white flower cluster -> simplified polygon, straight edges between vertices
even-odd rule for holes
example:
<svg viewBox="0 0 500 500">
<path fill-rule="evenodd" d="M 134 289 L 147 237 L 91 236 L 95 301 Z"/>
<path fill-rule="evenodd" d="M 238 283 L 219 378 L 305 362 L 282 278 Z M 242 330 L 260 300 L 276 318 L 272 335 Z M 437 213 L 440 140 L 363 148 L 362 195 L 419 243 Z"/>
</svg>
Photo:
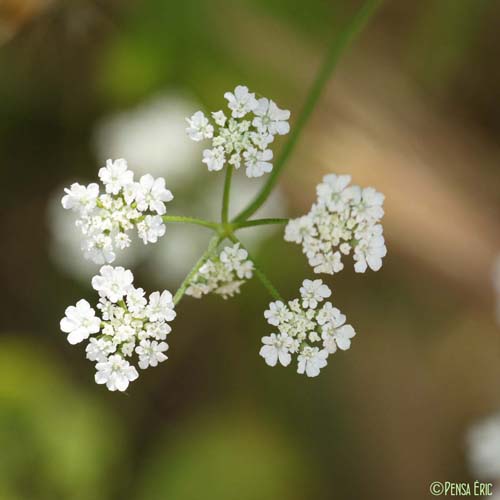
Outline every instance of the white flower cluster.
<svg viewBox="0 0 500 500">
<path fill-rule="evenodd" d="M 138 182 L 134 182 L 134 173 L 128 169 L 127 162 L 123 159 L 109 160 L 99 171 L 99 177 L 105 188 L 104 193 L 100 194 L 99 184 L 93 183 L 86 186 L 75 183 L 65 190 L 66 194 L 62 199 L 62 206 L 77 212 L 79 216 L 76 223 L 84 238 L 82 245 L 84 256 L 98 264 L 111 263 L 116 259 L 116 248 L 121 250 L 130 246 L 131 241 L 128 231 L 135 227 L 144 244 L 154 243 L 165 234 L 165 226 L 161 216 L 166 213 L 165 203 L 173 199 L 172 193 L 167 189 L 163 178 L 154 179 L 150 174 L 143 175 Z"/>
<path fill-rule="evenodd" d="M 223 249 L 219 255 L 206 261 L 191 281 L 189 286 L 186 291 L 186 294 L 196 298 L 201 298 L 202 296 L 213 292 L 221 296 L 225 299 L 239 293 L 241 285 L 247 280 L 252 278 L 253 274 L 253 265 L 252 261 L 248 259 L 248 252 L 240 247 L 239 242 L 232 246 L 228 246 Z"/>
<path fill-rule="evenodd" d="M 278 362 L 284 366 L 289 366 L 293 354 L 297 355 L 297 372 L 312 377 L 319 375 L 321 369 L 327 365 L 328 356 L 338 349 L 347 350 L 351 344 L 351 340 L 355 335 L 355 331 L 351 325 L 345 324 L 346 318 L 342 313 L 329 302 L 325 302 L 320 308 L 319 304 L 331 295 L 331 290 L 320 280 L 311 280 L 305 279 L 300 290 L 301 298 L 289 301 L 287 305 L 280 301 L 272 302 L 264 314 L 269 324 L 277 328 L 278 332 L 262 338 L 263 346 L 259 353 L 269 366 L 275 366 Z"/>
<path fill-rule="evenodd" d="M 147 300 L 143 289 L 133 287 L 133 273 L 123 267 L 101 266 L 99 275 L 93 276 L 92 287 L 99 292 L 100 298 L 97 307 L 100 311 L 100 317 L 96 316 L 96 312 L 84 298 L 66 309 L 65 316 L 60 323 L 61 330 L 68 334 L 67 338 L 70 344 L 76 344 L 88 339 L 86 350 L 86 358 L 96 363 L 95 381 L 99 384 L 105 384 L 110 391 L 125 391 L 130 383 L 139 377 L 136 367 L 128 361 L 135 353 L 140 368 L 145 369 L 167 359 L 165 352 L 169 348 L 165 341 L 172 328 L 168 323 L 176 317 L 171 293 L 167 291 L 151 293 Z"/>
<path fill-rule="evenodd" d="M 272 171 L 272 164 L 273 152 L 267 147 L 274 141 L 275 135 L 286 135 L 290 129 L 288 121 L 290 116 L 290 112 L 279 108 L 273 101 L 263 97 L 259 99 L 245 86 L 239 85 L 233 92 L 227 92 L 223 95 L 228 102 L 228 107 L 231 112 L 230 118 L 222 111 L 212 112 L 212 122 L 200 111 L 196 112 L 191 118 L 187 119 L 188 125 L 186 132 L 193 141 L 200 141 L 204 139 L 212 139 L 212 148 L 203 150 L 203 160 L 209 171 L 220 171 L 227 162 L 238 170 L 243 162 L 246 168 L 246 175 L 250 178 L 259 177 Z"/>
<path fill-rule="evenodd" d="M 384 214 L 383 206 L 384 196 L 373 188 L 362 188 L 355 185 L 349 186 L 351 179 L 350 175 L 339 175 L 332 174 L 324 176 L 322 183 L 317 186 L 317 200 L 307 215 L 292 220 L 286 225 L 284 240 L 301 244 L 310 264 L 316 273 L 335 274 L 343 269 L 342 255 L 347 255 L 352 252 L 355 263 L 354 268 L 357 273 L 364 273 L 369 266 L 373 271 L 378 271 L 387 252 L 380 222 Z"/>
</svg>

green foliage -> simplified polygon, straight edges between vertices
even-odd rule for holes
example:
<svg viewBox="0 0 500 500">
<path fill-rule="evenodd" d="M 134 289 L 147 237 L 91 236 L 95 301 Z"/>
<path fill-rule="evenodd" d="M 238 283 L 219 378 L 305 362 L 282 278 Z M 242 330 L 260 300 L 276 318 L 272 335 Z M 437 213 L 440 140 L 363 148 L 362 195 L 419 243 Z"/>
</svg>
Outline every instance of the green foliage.
<svg viewBox="0 0 500 500">
<path fill-rule="evenodd" d="M 14 339 L 3 339 L 0 346 L 0 498 L 7 500 L 15 499 L 46 500 L 62 499 L 69 500 L 98 500 L 107 498 L 112 482 L 105 480 L 117 458 L 123 453 L 120 426 L 99 402 L 78 390 L 71 382 L 63 370 L 54 364 L 53 360 L 33 343 Z"/>
<path fill-rule="evenodd" d="M 306 498 L 306 478 L 311 477 L 307 465 L 290 443 L 273 427 L 240 414 L 231 415 L 218 410 L 217 417 L 206 417 L 203 421 L 189 422 L 174 432 L 170 432 L 158 442 L 158 451 L 152 460 L 137 496 L 140 500 L 162 500 L 166 499 L 185 500 L 235 500 L 266 500 Z"/>
</svg>

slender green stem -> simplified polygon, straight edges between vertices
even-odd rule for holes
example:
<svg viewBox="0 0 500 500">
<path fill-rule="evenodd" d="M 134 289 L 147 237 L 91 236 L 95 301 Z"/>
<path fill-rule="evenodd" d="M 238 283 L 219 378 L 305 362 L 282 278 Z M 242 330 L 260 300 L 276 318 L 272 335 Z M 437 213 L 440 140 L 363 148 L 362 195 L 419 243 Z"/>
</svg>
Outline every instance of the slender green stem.
<svg viewBox="0 0 500 500">
<path fill-rule="evenodd" d="M 224 183 L 223 200 L 221 214 L 221 220 L 223 224 L 227 223 L 228 221 L 230 194 L 231 183 L 233 170 L 233 166 L 229 164 L 226 168 L 225 182 Z"/>
<path fill-rule="evenodd" d="M 301 134 L 303 129 L 316 105 L 327 82 L 345 50 L 354 39 L 362 30 L 383 0 L 367 0 L 347 25 L 334 39 L 326 55 L 323 65 L 318 74 L 295 124 L 292 132 L 275 163 L 272 171 L 266 183 L 254 199 L 234 220 L 238 222 L 246 219 L 256 212 L 267 199 L 272 191 L 282 170 L 294 148 Z"/>
<path fill-rule="evenodd" d="M 264 225 L 285 224 L 290 220 L 286 218 L 265 218 L 263 219 L 259 219 L 249 220 L 235 223 L 231 226 L 235 229 Z"/>
<path fill-rule="evenodd" d="M 177 305 L 183 296 L 191 281 L 194 277 L 198 271 L 209 257 L 218 245 L 223 238 L 215 235 L 210 241 L 207 249 L 202 255 L 190 271 L 186 277 L 181 284 L 179 288 L 175 294 L 173 299 L 174 305 Z"/>
<path fill-rule="evenodd" d="M 284 301 L 276 288 L 271 282 L 267 276 L 260 268 L 256 263 L 255 259 L 251 256 L 247 249 L 248 254 L 248 258 L 253 262 L 255 274 L 270 294 L 275 300 L 279 300 Z M 232 234 L 227 237 L 234 243 L 240 243 L 241 248 L 245 248 L 239 239 L 233 234 Z"/>
<path fill-rule="evenodd" d="M 164 215 L 162 218 L 164 222 L 169 222 L 188 223 L 198 225 L 205 227 L 210 228 L 216 231 L 219 231 L 220 225 L 217 223 L 198 218 L 182 216 L 173 216 Z"/>
</svg>

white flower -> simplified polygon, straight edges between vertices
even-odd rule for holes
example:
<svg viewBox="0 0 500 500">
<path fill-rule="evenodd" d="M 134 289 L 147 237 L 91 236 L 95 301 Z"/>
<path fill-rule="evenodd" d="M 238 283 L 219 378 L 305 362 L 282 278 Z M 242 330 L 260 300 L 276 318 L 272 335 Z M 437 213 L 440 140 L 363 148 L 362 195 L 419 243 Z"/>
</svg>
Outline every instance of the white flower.
<svg viewBox="0 0 500 500">
<path fill-rule="evenodd" d="M 147 305 L 147 301 L 144 296 L 146 294 L 142 288 L 132 288 L 134 289 L 127 291 L 126 302 L 128 309 L 132 314 L 141 312 L 145 307 Z"/>
<path fill-rule="evenodd" d="M 378 225 L 373 228 L 373 230 L 362 235 L 362 239 L 356 247 L 354 251 L 355 271 L 359 273 L 364 273 L 369 266 L 374 271 L 378 271 L 382 266 L 382 260 L 387 254 L 384 237 L 382 235 L 382 226 Z"/>
<path fill-rule="evenodd" d="M 253 121 L 253 125 L 260 130 L 266 131 L 273 135 L 279 134 L 280 135 L 284 135 L 288 134 L 290 127 L 288 123 L 290 116 L 290 111 L 286 110 L 281 110 L 273 101 L 266 98 L 262 98 L 258 100 L 258 105 L 254 112 L 256 116 Z"/>
<path fill-rule="evenodd" d="M 215 112 L 212 112 L 212 116 L 215 122 L 218 126 L 224 127 L 227 119 L 223 111 L 219 111 Z"/>
<path fill-rule="evenodd" d="M 107 361 L 99 362 L 96 365 L 96 369 L 95 380 L 97 384 L 105 384 L 110 391 L 115 391 L 117 390 L 122 392 L 126 390 L 130 382 L 136 380 L 138 377 L 138 373 L 135 367 L 119 355 L 111 355 Z"/>
<path fill-rule="evenodd" d="M 165 234 L 166 228 L 160 215 L 156 215 L 154 216 L 148 215 L 142 221 L 137 224 L 138 234 L 141 239 L 142 239 L 144 244 L 147 244 L 148 242 L 155 243 Z"/>
<path fill-rule="evenodd" d="M 221 170 L 224 166 L 225 160 L 224 149 L 221 145 L 212 149 L 205 149 L 203 152 L 203 158 L 202 162 L 206 164 L 209 171 L 217 171 Z"/>
<path fill-rule="evenodd" d="M 226 92 L 225 96 L 232 115 L 228 118 L 222 110 L 212 113 L 213 126 L 205 115 L 200 111 L 187 120 L 190 126 L 187 130 L 189 136 L 196 141 L 206 138 L 212 138 L 212 147 L 203 151 L 203 161 L 210 171 L 218 171 L 223 169 L 226 161 L 237 170 L 244 160 L 247 178 L 256 178 L 272 171 L 272 164 L 273 152 L 267 147 L 273 142 L 276 135 L 283 135 L 289 132 L 288 120 L 290 115 L 289 111 L 279 109 L 274 102 L 264 98 L 257 101 L 254 93 L 249 92 L 248 88 L 244 86 L 237 86 L 234 92 Z M 208 135 L 202 131 L 211 126 Z M 246 117 L 250 113 L 254 114 L 250 117 Z"/>
<path fill-rule="evenodd" d="M 97 264 L 112 263 L 117 256 L 113 250 L 112 238 L 101 233 L 96 233 L 98 234 L 91 235 L 82 245 L 84 257 L 91 260 Z"/>
<path fill-rule="evenodd" d="M 273 333 L 269 336 L 262 337 L 262 341 L 264 345 L 260 350 L 259 355 L 264 358 L 267 365 L 273 367 L 277 364 L 278 360 L 282 366 L 288 366 L 291 361 L 291 356 L 289 350 L 291 344 L 291 340 L 287 335 Z"/>
<path fill-rule="evenodd" d="M 197 298 L 212 292 L 222 296 L 225 299 L 239 293 L 241 285 L 243 284 L 245 279 L 250 279 L 253 275 L 253 271 L 254 267 L 252 261 L 248 259 L 248 252 L 240 247 L 239 242 L 231 246 L 226 246 L 219 254 L 207 260 L 192 279 L 186 291 L 186 294 Z"/>
<path fill-rule="evenodd" d="M 108 356 L 116 351 L 116 345 L 110 340 L 103 338 L 98 339 L 94 338 L 90 338 L 89 342 L 86 347 L 86 357 L 91 361 L 103 362 L 107 360 Z"/>
<path fill-rule="evenodd" d="M 248 256 L 248 252 L 244 249 L 240 248 L 240 244 L 236 243 L 233 247 L 226 247 L 220 254 L 220 261 L 225 264 L 227 269 L 232 270 L 237 270 L 240 266 L 242 262 L 246 261 Z"/>
<path fill-rule="evenodd" d="M 260 354 L 270 366 L 274 366 L 278 358 L 281 354 L 287 365 L 290 361 L 289 354 L 297 354 L 297 361 L 298 373 L 305 374 L 310 377 L 317 376 L 322 368 L 326 366 L 329 355 L 335 353 L 337 349 L 346 350 L 350 347 L 351 339 L 355 334 L 353 327 L 345 324 L 346 319 L 344 315 L 328 301 L 318 308 L 318 303 L 331 295 L 330 289 L 319 280 L 309 280 L 305 279 L 300 289 L 301 299 L 290 300 L 286 305 L 281 301 L 272 302 L 264 315 L 270 325 L 276 326 L 280 334 L 275 334 L 262 338 L 263 345 Z"/>
<path fill-rule="evenodd" d="M 344 268 L 341 256 L 352 254 L 355 262 L 354 267 L 356 272 L 365 272 L 368 267 L 375 271 L 381 269 L 383 259 L 387 252 L 380 221 L 384 214 L 383 207 L 384 196 L 371 187 L 362 189 L 358 186 L 349 186 L 351 176 L 330 174 L 325 176 L 322 183 L 317 186 L 317 200 L 307 215 L 290 221 L 285 228 L 284 240 L 302 244 L 303 252 L 316 273 L 336 274 Z"/>
<path fill-rule="evenodd" d="M 100 329 L 100 319 L 95 316 L 95 311 L 86 300 L 82 299 L 76 303 L 76 306 L 69 306 L 65 311 L 65 317 L 61 320 L 60 325 L 61 330 L 65 333 L 68 333 L 67 339 L 70 344 L 77 344 L 88 338 L 92 334 L 98 333 Z"/>
<path fill-rule="evenodd" d="M 97 363 L 96 383 L 106 384 L 109 390 L 125 390 L 130 382 L 138 377 L 137 370 L 127 358 L 136 357 L 139 366 L 144 369 L 166 359 L 164 353 L 169 347 L 164 341 L 172 329 L 167 322 L 173 320 L 176 315 L 171 293 L 167 291 L 150 293 L 148 303 L 144 297 L 144 289 L 133 287 L 133 275 L 130 271 L 120 267 L 103 266 L 99 275 L 94 277 L 92 281 L 93 287 L 99 292 L 100 298 L 97 306 L 101 313 L 101 318 L 96 317 L 94 311 L 86 301 L 82 300 L 78 302 L 76 307 L 71 306 L 66 311 L 66 317 L 61 322 L 62 330 L 70 333 L 69 339 L 72 344 L 88 338 L 91 333 L 100 333 L 90 339 L 86 347 L 86 358 Z"/>
<path fill-rule="evenodd" d="M 235 88 L 234 93 L 227 92 L 223 95 L 228 102 L 228 106 L 232 111 L 232 116 L 235 118 L 240 118 L 244 116 L 248 113 L 255 110 L 257 108 L 258 104 L 254 93 L 250 93 L 247 87 L 239 85 Z"/>
<path fill-rule="evenodd" d="M 245 160 L 246 170 L 246 175 L 250 178 L 259 177 L 263 175 L 272 171 L 272 164 L 268 161 L 273 158 L 273 154 L 271 150 L 268 149 L 263 151 L 260 151 L 255 148 L 250 148 L 242 154 Z"/>
<path fill-rule="evenodd" d="M 135 351 L 139 356 L 139 366 L 141 369 L 145 369 L 149 367 L 156 367 L 159 362 L 165 361 L 168 357 L 163 353 L 168 350 L 168 346 L 165 342 L 161 342 L 146 340 L 142 340 L 139 345 L 136 347 Z"/>
<path fill-rule="evenodd" d="M 186 119 L 189 125 L 186 129 L 187 134 L 192 140 L 196 141 L 200 141 L 204 139 L 209 139 L 213 137 L 214 128 L 209 122 L 209 121 L 202 111 L 198 111 L 193 114 L 191 118 Z"/>
<path fill-rule="evenodd" d="M 116 259 L 116 249 L 122 250 L 131 246 L 131 239 L 128 232 L 135 227 L 144 243 L 155 242 L 165 234 L 165 227 L 160 216 L 166 212 L 165 202 L 173 200 L 172 193 L 167 189 L 163 178 L 154 179 L 150 174 L 143 175 L 139 182 L 133 182 L 133 172 L 127 169 L 126 160 L 107 160 L 107 166 L 100 169 L 99 175 L 105 184 L 107 193 L 99 195 L 99 188 L 97 184 L 86 186 L 75 184 L 65 190 L 67 194 L 62 199 L 63 206 L 79 212 L 79 216 L 75 223 L 83 236 L 82 247 L 84 257 L 98 264 L 111 263 Z"/>
<path fill-rule="evenodd" d="M 270 303 L 269 310 L 264 311 L 264 316 L 270 325 L 277 326 L 283 323 L 288 321 L 291 319 L 292 315 L 290 311 L 286 305 L 281 301 L 277 301 Z"/>
<path fill-rule="evenodd" d="M 114 267 L 107 265 L 101 267 L 100 274 L 92 278 L 92 286 L 99 294 L 102 297 L 108 298 L 111 302 L 116 303 L 121 299 L 130 291 L 133 280 L 133 276 L 130 270 L 126 270 L 122 267 Z"/>
<path fill-rule="evenodd" d="M 310 280 L 306 279 L 303 282 L 302 288 L 301 286 L 300 291 L 302 298 L 302 304 L 304 308 L 308 308 L 315 309 L 320 301 L 321 302 L 326 298 L 331 296 L 331 290 L 320 279 L 314 280 Z"/>
<path fill-rule="evenodd" d="M 116 195 L 125 186 L 133 182 L 133 172 L 129 170 L 125 159 L 119 159 L 115 160 L 107 160 L 106 166 L 101 168 L 98 173 L 99 177 L 105 186 L 108 193 Z"/>
<path fill-rule="evenodd" d="M 166 211 L 164 202 L 168 202 L 173 199 L 173 195 L 169 190 L 165 188 L 165 181 L 162 177 L 155 179 L 147 173 L 140 178 L 138 189 L 135 194 L 135 198 L 138 210 L 143 211 L 150 210 L 155 212 L 159 215 L 163 215 Z"/>
<path fill-rule="evenodd" d="M 168 291 L 164 291 L 160 294 L 159 292 L 153 292 L 149 297 L 149 302 L 146 311 L 150 321 L 170 321 L 174 319 L 176 315 L 173 302 L 172 294 Z"/>
<path fill-rule="evenodd" d="M 329 353 L 333 353 L 336 351 L 337 347 L 342 350 L 348 350 L 351 345 L 351 340 L 355 335 L 355 331 L 353 327 L 345 324 L 346 318 L 337 308 L 329 308 L 328 311 L 329 316 L 323 324 L 322 331 L 323 346 Z"/>
<path fill-rule="evenodd" d="M 96 201 L 99 194 L 99 186 L 93 182 L 87 186 L 84 186 L 74 182 L 69 189 L 65 188 L 66 195 L 62 199 L 61 201 L 63 208 L 79 211 L 84 213 L 93 209 L 96 205 Z"/>
<path fill-rule="evenodd" d="M 297 373 L 301 374 L 305 374 L 309 377 L 315 377 L 320 374 L 320 369 L 327 365 L 328 352 L 325 350 L 321 350 L 317 347 L 312 347 L 306 346 L 298 357 L 298 366 Z"/>
</svg>

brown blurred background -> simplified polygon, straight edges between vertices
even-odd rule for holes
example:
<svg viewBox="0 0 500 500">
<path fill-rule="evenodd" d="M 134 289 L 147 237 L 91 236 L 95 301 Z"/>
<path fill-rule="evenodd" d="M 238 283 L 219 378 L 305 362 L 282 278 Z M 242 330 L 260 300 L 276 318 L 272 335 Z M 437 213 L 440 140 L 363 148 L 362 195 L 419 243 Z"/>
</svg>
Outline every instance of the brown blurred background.
<svg viewBox="0 0 500 500">
<path fill-rule="evenodd" d="M 492 0 L 388 0 L 343 60 L 327 88 L 265 214 L 297 216 L 307 211 L 314 197 L 314 187 L 326 172 L 351 173 L 354 183 L 373 186 L 386 194 L 384 225 L 389 253 L 381 272 L 357 275 L 350 269 L 328 280 L 335 304 L 347 314 L 358 333 L 349 352 L 336 354 L 318 379 L 307 380 L 290 369 L 268 368 L 258 356 L 260 337 L 269 331 L 261 314 L 270 300 L 258 282 L 250 282 L 236 300 L 182 300 L 170 339 L 169 361 L 142 374 L 126 395 L 111 393 L 93 383 L 93 368 L 81 348 L 69 346 L 57 326 L 66 306 L 83 296 L 93 302 L 89 279 L 96 267 L 82 261 L 68 216 L 58 208 L 62 187 L 74 181 L 92 181 L 105 158 L 125 156 L 134 170 L 164 176 L 175 197 L 170 213 L 190 215 L 217 213 L 222 179 L 202 166 L 199 151 L 184 135 L 184 117 L 201 108 L 220 109 L 223 93 L 241 82 L 297 114 L 331 37 L 346 23 L 361 2 L 344 0 L 141 0 L 0 0 L 0 104 L 1 226 L 0 429 L 0 500 L 198 499 L 426 499 L 431 481 L 473 481 L 466 465 L 464 434 L 474 420 L 500 408 L 500 341 L 491 282 L 493 260 L 500 251 L 500 85 L 499 44 L 500 2 Z M 201 229 L 169 227 L 161 245 L 136 249 L 126 258 L 144 289 L 175 289 L 209 236 Z M 285 297 L 294 297 L 302 279 L 312 274 L 298 247 L 285 243 L 279 231 L 240 233 Z M 233 204 L 240 207 L 257 186 L 239 175 Z"/>
</svg>

